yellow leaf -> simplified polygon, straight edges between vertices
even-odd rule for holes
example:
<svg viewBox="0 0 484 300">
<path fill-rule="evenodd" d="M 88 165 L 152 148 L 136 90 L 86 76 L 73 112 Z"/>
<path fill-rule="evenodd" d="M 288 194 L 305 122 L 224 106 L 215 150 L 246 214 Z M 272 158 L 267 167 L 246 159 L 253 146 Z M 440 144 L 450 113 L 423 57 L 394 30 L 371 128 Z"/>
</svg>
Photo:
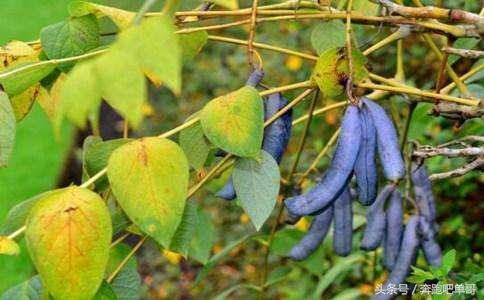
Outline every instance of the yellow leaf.
<svg viewBox="0 0 484 300">
<path fill-rule="evenodd" d="M 0 236 L 0 254 L 7 255 L 17 255 L 21 252 L 20 251 L 19 247 L 16 242 L 4 236 Z"/>
<path fill-rule="evenodd" d="M 32 106 L 34 101 L 38 94 L 40 88 L 40 84 L 36 84 L 20 94 L 15 96 L 11 98 L 11 102 L 12 106 L 17 122 L 21 121 L 28 113 Z"/>
<path fill-rule="evenodd" d="M 83 1 L 75 1 L 70 4 L 69 9 L 70 14 L 77 17 L 92 13 L 99 18 L 105 16 L 109 18 L 121 29 L 125 29 L 131 25 L 135 14 L 134 12 L 127 11 L 116 8 L 92 3 Z"/>
<path fill-rule="evenodd" d="M 166 250 L 163 250 L 163 255 L 171 264 L 175 265 L 179 264 L 180 261 L 182 257 L 181 255 L 175 252 L 170 251 Z"/>
<path fill-rule="evenodd" d="M 296 71 L 300 69 L 302 65 L 302 60 L 300 57 L 292 55 L 291 55 L 287 58 L 286 63 L 286 68 L 287 68 L 292 71 Z"/>
</svg>

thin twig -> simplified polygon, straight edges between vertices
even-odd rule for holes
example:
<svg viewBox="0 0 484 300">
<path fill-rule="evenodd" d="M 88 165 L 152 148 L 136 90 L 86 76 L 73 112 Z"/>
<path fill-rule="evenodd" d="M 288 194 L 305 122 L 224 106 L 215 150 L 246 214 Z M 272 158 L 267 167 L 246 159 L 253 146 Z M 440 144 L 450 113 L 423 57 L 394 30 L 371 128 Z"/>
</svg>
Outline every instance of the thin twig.
<svg viewBox="0 0 484 300">
<path fill-rule="evenodd" d="M 477 59 L 483 57 L 484 57 L 484 51 L 479 50 L 463 49 L 455 48 L 447 46 L 442 48 L 442 49 L 445 53 L 452 54 L 467 58 L 473 59 Z"/>
<path fill-rule="evenodd" d="M 417 157 L 423 158 L 427 158 L 435 156 L 457 157 L 472 156 L 484 156 L 484 147 L 470 147 L 458 149 L 450 148 L 428 147 L 420 147 L 412 152 L 412 156 Z"/>
<path fill-rule="evenodd" d="M 248 41 L 248 57 L 249 65 L 250 65 L 252 69 L 254 69 L 253 58 L 253 45 L 255 34 L 257 18 L 257 14 L 258 0 L 253 0 L 252 7 L 251 18 Z"/>
<path fill-rule="evenodd" d="M 466 174 L 467 173 L 483 166 L 484 166 L 484 156 L 482 156 L 477 158 L 471 162 L 461 167 L 451 171 L 439 173 L 435 173 L 429 176 L 429 179 L 433 181 L 444 179 L 448 178 L 461 176 Z"/>
<path fill-rule="evenodd" d="M 109 276 L 106 280 L 107 283 L 111 283 L 112 281 L 121 270 L 126 264 L 129 260 L 136 252 L 142 245 L 144 243 L 148 236 L 146 235 L 140 239 L 140 240 L 133 248 L 128 254 L 121 262 L 116 268 Z"/>
</svg>

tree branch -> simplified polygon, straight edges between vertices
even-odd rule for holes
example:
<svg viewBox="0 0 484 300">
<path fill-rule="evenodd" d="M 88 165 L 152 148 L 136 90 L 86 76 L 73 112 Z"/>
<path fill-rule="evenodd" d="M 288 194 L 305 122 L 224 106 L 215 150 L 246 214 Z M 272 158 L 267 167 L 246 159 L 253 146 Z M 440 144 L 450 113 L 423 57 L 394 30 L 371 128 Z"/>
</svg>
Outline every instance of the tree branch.
<svg viewBox="0 0 484 300">
<path fill-rule="evenodd" d="M 469 172 L 482 167 L 483 165 L 484 167 L 484 157 L 482 156 L 481 156 L 469 163 L 461 167 L 451 171 L 439 173 L 436 173 L 429 176 L 429 179 L 433 181 L 438 180 L 444 179 L 448 178 L 461 176 Z"/>
<path fill-rule="evenodd" d="M 478 50 L 462 49 L 450 47 L 446 46 L 441 49 L 446 53 L 453 54 L 463 57 L 467 58 L 476 59 L 483 57 L 484 57 L 484 51 Z"/>
<path fill-rule="evenodd" d="M 470 147 L 458 149 L 449 148 L 431 147 L 421 147 L 413 151 L 412 156 L 417 157 L 423 158 L 427 158 L 437 156 L 455 157 L 474 156 L 484 156 L 484 147 Z"/>
</svg>

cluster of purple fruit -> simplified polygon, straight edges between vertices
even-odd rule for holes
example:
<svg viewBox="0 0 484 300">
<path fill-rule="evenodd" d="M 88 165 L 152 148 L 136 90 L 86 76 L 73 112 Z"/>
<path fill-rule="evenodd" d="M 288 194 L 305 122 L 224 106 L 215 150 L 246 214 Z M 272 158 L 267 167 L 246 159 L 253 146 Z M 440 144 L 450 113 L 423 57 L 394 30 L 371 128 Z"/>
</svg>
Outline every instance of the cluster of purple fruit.
<svg viewBox="0 0 484 300">
<path fill-rule="evenodd" d="M 295 247 L 290 251 L 289 256 L 295 260 L 303 260 L 316 250 L 323 241 L 333 220 L 333 248 L 336 254 L 344 257 L 352 251 L 352 195 L 350 191 L 349 184 L 354 174 L 357 187 L 357 199 L 362 205 L 367 206 L 367 224 L 361 244 L 361 249 L 368 251 L 373 250 L 384 244 L 384 265 L 391 272 L 383 287 L 404 282 L 416 257 L 420 246 L 429 264 L 436 266 L 441 264 L 441 250 L 434 238 L 437 228 L 435 221 L 435 208 L 430 181 L 424 165 L 413 163 L 411 175 L 419 215 L 411 216 L 404 226 L 402 197 L 396 185 L 405 175 L 405 166 L 400 150 L 397 133 L 393 123 L 382 107 L 363 96 L 358 106 L 352 104 L 347 108 L 342 121 L 341 132 L 331 164 L 318 183 L 306 193 L 286 199 L 285 205 L 292 218 L 308 215 L 315 216 L 307 233 Z M 391 182 L 377 194 L 378 186 L 377 168 L 375 155 L 378 151 L 385 178 Z M 381 294 L 376 297 L 383 300 L 391 296 Z"/>
<path fill-rule="evenodd" d="M 402 198 L 397 184 L 405 175 L 405 166 L 400 149 L 397 133 L 393 123 L 383 108 L 368 98 L 362 97 L 357 105 L 351 105 L 346 109 L 341 126 L 341 132 L 331 164 L 318 183 L 306 193 L 289 198 L 284 202 L 292 220 L 307 215 L 315 216 L 307 233 L 289 253 L 289 257 L 295 260 L 303 260 L 316 250 L 323 241 L 333 222 L 333 249 L 337 255 L 346 256 L 351 253 L 353 229 L 352 195 L 349 184 L 354 175 L 357 187 L 357 199 L 362 205 L 367 206 L 367 224 L 360 247 L 367 251 L 375 250 L 383 243 L 384 251 L 383 263 L 391 273 L 383 286 L 383 290 L 389 285 L 403 283 L 416 259 L 420 247 L 428 263 L 433 266 L 440 266 L 442 258 L 441 249 L 434 239 L 438 227 L 435 222 L 436 213 L 431 184 L 424 164 L 412 163 L 411 176 L 414 189 L 414 194 L 419 214 L 410 217 L 405 226 Z M 289 111 L 265 129 L 262 149 L 269 153 L 279 164 L 290 137 L 293 111 Z M 264 104 L 265 120 L 269 119 L 287 104 L 287 100 L 279 93 L 270 95 Z M 226 200 L 232 200 L 237 197 L 231 178 L 225 185 L 216 195 Z M 391 182 L 382 189 L 378 195 L 378 183 L 376 153 L 377 151 L 385 178 Z M 262 70 L 255 70 L 248 79 L 246 85 L 256 87 L 264 75 Z M 376 299 L 386 299 L 392 296 L 380 294 Z"/>
</svg>

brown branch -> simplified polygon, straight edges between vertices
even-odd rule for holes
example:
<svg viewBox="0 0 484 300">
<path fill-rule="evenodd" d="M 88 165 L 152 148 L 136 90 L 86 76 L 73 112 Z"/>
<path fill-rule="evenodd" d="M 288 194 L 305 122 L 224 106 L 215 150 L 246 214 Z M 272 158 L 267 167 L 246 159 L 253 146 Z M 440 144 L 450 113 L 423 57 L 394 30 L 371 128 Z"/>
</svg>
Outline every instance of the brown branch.
<svg viewBox="0 0 484 300">
<path fill-rule="evenodd" d="M 484 18 L 476 14 L 461 10 L 457 9 L 450 9 L 431 6 L 418 7 L 410 7 L 402 5 L 397 4 L 389 0 L 371 0 L 374 2 L 387 8 L 390 13 L 396 13 L 400 15 L 405 17 L 418 18 L 425 18 L 438 19 L 448 21 L 454 23 L 460 23 L 473 24 L 479 27 L 484 24 Z"/>
<path fill-rule="evenodd" d="M 473 107 L 451 103 L 439 103 L 434 106 L 429 114 L 435 116 L 441 116 L 450 119 L 458 121 L 462 123 L 469 119 L 476 118 L 481 118 L 484 114 L 484 108 L 481 108 L 482 104 L 478 106 Z"/>
<path fill-rule="evenodd" d="M 443 179 L 454 177 L 456 177 L 464 175 L 469 172 L 482 167 L 483 165 L 484 167 L 484 156 L 481 156 L 469 163 L 461 167 L 451 171 L 439 173 L 436 173 L 429 176 L 429 179 L 433 181 Z"/>
<path fill-rule="evenodd" d="M 412 156 L 422 158 L 427 158 L 435 156 L 457 157 L 472 156 L 484 156 L 484 147 L 470 147 L 458 149 L 450 148 L 445 148 L 433 147 L 425 146 L 413 151 Z"/>
<path fill-rule="evenodd" d="M 484 57 L 484 51 L 478 50 L 462 49 L 450 47 L 447 46 L 442 48 L 442 51 L 449 54 L 454 54 L 463 57 L 467 58 L 476 59 L 483 57 Z"/>
</svg>

